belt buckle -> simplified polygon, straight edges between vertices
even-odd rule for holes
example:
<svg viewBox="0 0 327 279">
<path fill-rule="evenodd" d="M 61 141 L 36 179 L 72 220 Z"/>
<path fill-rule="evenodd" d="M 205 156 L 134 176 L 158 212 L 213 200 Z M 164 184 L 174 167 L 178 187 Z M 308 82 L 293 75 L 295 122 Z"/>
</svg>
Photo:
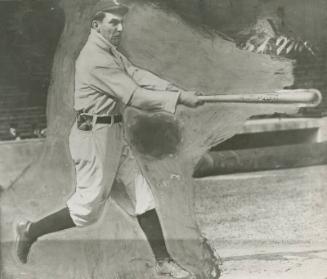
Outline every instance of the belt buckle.
<svg viewBox="0 0 327 279">
<path fill-rule="evenodd" d="M 93 122 L 88 115 L 82 114 L 78 114 L 77 119 L 77 128 L 82 131 L 91 131 L 93 128 L 94 127 Z"/>
</svg>

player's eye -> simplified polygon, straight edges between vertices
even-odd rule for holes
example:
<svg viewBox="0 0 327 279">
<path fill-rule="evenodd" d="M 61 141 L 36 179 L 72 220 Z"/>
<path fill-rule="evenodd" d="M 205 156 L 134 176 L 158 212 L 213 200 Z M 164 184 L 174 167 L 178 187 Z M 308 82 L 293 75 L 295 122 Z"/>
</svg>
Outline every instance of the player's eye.
<svg viewBox="0 0 327 279">
<path fill-rule="evenodd" d="M 122 24 L 122 21 L 121 20 L 113 19 L 110 21 L 111 24 L 115 26 L 119 24 Z"/>
</svg>

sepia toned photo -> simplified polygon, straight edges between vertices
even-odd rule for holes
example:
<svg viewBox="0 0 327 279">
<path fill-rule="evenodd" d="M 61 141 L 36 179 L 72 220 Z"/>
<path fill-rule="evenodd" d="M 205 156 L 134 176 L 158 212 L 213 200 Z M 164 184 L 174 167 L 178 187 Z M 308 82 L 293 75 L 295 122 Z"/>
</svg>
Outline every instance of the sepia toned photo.
<svg viewBox="0 0 327 279">
<path fill-rule="evenodd" d="M 327 64 L 327 2 L 322 0 L 0 0 L 0 279 L 7 279 L 256 279 L 327 279 L 327 274 L 327 90 L 326 68 Z"/>
</svg>

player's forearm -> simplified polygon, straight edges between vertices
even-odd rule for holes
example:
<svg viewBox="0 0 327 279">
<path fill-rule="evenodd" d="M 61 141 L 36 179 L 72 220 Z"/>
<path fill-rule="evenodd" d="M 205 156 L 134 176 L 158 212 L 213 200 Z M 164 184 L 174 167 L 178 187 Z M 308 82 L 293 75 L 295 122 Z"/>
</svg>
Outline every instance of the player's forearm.
<svg viewBox="0 0 327 279">
<path fill-rule="evenodd" d="M 131 75 L 135 81 L 140 87 L 151 90 L 160 91 L 178 91 L 178 88 L 174 87 L 170 82 L 161 78 L 149 71 L 138 68 L 134 66 L 130 68 Z"/>
<path fill-rule="evenodd" d="M 135 91 L 130 101 L 129 105 L 139 108 L 143 110 L 151 111 L 156 110 L 161 110 L 173 113 L 175 112 L 177 103 L 179 99 L 179 92 L 159 91 L 154 92 L 140 87 L 135 90 Z"/>
</svg>

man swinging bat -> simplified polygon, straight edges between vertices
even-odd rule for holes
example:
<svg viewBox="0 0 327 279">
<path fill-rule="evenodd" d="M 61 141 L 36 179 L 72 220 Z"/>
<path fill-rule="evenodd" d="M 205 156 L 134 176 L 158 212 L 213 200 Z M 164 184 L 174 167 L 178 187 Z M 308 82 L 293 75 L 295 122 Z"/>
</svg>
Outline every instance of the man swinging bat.
<svg viewBox="0 0 327 279">
<path fill-rule="evenodd" d="M 75 165 L 76 179 L 76 189 L 74 193 L 69 199 L 66 207 L 36 222 L 22 221 L 16 225 L 17 237 L 16 254 L 21 263 L 26 263 L 30 249 L 40 236 L 70 228 L 87 226 L 93 223 L 99 218 L 113 186 L 125 187 L 134 210 L 130 214 L 135 215 L 151 247 L 157 261 L 156 270 L 159 274 L 165 274 L 175 278 L 186 278 L 191 274 L 173 261 L 166 247 L 152 194 L 148 184 L 141 172 L 123 135 L 124 119 L 121 117 L 126 106 L 131 106 L 144 110 L 157 110 L 175 114 L 176 105 L 184 105 L 190 107 L 197 107 L 204 102 L 216 102 L 295 103 L 316 105 L 321 99 L 318 92 L 300 92 L 308 95 L 280 95 L 268 96 L 264 94 L 247 96 L 199 96 L 194 92 L 187 92 L 180 90 L 149 72 L 134 66 L 116 49 L 120 42 L 123 29 L 123 17 L 128 11 L 127 7 L 120 5 L 114 5 L 103 11 L 100 11 L 93 16 L 91 23 L 91 30 L 88 40 L 80 53 L 76 62 L 74 104 L 77 116 L 69 138 L 70 152 Z"/>
<path fill-rule="evenodd" d="M 35 222 L 23 220 L 16 224 L 17 239 L 16 248 L 16 255 L 21 263 L 26 263 L 32 244 L 44 235 L 70 228 L 87 226 L 97 221 L 111 192 L 112 186 L 126 187 L 126 191 L 134 208 L 132 213 L 137 219 L 151 247 L 156 259 L 155 271 L 159 274 L 164 274 L 176 278 L 186 278 L 191 274 L 177 264 L 171 257 L 166 247 L 160 223 L 156 212 L 154 200 L 147 181 L 141 172 L 123 135 L 124 120 L 122 116 L 125 106 L 131 106 L 147 111 L 156 110 L 174 113 L 177 105 L 184 105 L 190 107 L 197 107 L 203 103 L 194 91 L 186 92 L 175 87 L 151 73 L 134 66 L 116 49 L 120 42 L 123 29 L 123 17 L 128 11 L 128 7 L 117 4 L 95 14 L 91 21 L 91 30 L 87 41 L 76 60 L 75 75 L 74 107 L 77 115 L 75 123 L 71 130 L 69 138 L 70 152 L 75 166 L 76 180 L 76 187 L 75 191 L 68 201 L 66 207 Z"/>
</svg>

